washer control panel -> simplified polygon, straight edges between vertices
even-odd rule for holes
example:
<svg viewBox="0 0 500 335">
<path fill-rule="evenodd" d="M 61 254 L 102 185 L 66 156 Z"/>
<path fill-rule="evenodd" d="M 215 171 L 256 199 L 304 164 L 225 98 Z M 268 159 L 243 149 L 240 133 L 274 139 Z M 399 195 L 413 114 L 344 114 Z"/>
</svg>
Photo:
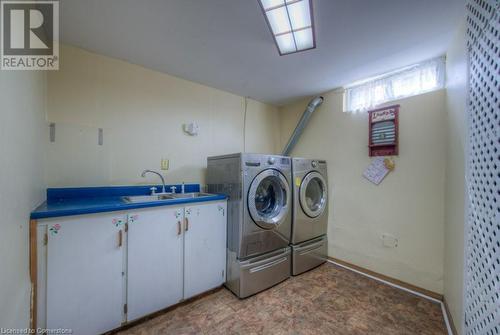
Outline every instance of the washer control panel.
<svg viewBox="0 0 500 335">
<path fill-rule="evenodd" d="M 279 156 L 269 155 L 255 155 L 246 158 L 244 162 L 245 170 L 259 170 L 265 168 L 272 168 L 276 169 L 281 170 L 286 173 L 291 169 L 291 161 L 290 157 Z"/>
</svg>

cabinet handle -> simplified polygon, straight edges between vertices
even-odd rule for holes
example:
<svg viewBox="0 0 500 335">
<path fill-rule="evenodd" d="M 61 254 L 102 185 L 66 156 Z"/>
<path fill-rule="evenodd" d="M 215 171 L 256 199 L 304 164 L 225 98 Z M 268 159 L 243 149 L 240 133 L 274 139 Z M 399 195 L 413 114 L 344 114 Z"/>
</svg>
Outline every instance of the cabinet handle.
<svg viewBox="0 0 500 335">
<path fill-rule="evenodd" d="M 187 217 L 185 219 L 185 231 L 188 231 L 189 229 L 189 221 Z"/>
<path fill-rule="evenodd" d="M 181 235 L 182 230 L 181 225 L 181 221 L 178 221 L 177 224 L 178 228 L 177 231 L 177 235 Z"/>
<path fill-rule="evenodd" d="M 120 247 L 121 248 L 123 244 L 123 231 L 121 230 L 119 230 L 119 236 L 118 241 L 119 239 L 118 247 Z"/>
</svg>

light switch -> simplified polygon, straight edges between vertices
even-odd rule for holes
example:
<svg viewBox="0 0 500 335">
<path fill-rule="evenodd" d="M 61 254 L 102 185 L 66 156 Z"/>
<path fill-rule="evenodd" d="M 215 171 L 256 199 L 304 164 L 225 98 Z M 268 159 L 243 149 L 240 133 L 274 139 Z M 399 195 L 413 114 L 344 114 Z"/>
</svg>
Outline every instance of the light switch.
<svg viewBox="0 0 500 335">
<path fill-rule="evenodd" d="M 165 158 L 162 158 L 161 161 L 161 170 L 168 170 L 169 168 L 169 160 Z"/>
</svg>

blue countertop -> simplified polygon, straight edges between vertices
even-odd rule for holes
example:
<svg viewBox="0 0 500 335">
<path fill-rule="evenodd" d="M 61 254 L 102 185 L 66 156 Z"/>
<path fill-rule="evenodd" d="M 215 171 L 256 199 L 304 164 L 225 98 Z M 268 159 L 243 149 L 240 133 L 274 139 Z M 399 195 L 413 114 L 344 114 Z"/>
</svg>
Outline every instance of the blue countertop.
<svg viewBox="0 0 500 335">
<path fill-rule="evenodd" d="M 227 199 L 225 195 L 216 195 L 199 198 L 172 199 L 152 202 L 138 203 L 128 203 L 123 201 L 122 197 L 127 196 L 150 195 L 150 187 L 157 187 L 160 191 L 162 186 L 154 185 L 146 186 L 123 186 L 101 187 L 69 188 L 51 188 L 47 189 L 47 201 L 36 208 L 31 214 L 31 219 L 39 219 L 88 214 L 104 212 L 119 211 L 144 208 L 202 202 Z M 200 184 L 185 184 L 185 193 L 200 192 Z M 176 186 L 179 192 L 181 189 L 181 185 L 167 185 L 167 191 L 172 186 Z"/>
</svg>

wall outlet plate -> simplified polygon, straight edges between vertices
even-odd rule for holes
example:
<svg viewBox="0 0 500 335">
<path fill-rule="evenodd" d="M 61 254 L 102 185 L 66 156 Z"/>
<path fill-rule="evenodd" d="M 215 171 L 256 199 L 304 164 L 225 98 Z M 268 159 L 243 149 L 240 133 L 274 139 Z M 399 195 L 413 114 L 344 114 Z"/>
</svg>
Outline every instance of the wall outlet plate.
<svg viewBox="0 0 500 335">
<path fill-rule="evenodd" d="M 392 235 L 388 234 L 382 234 L 381 238 L 382 240 L 383 246 L 389 248 L 394 248 L 398 247 L 398 238 Z"/>
<path fill-rule="evenodd" d="M 161 161 L 161 170 L 168 170 L 169 168 L 169 160 L 165 158 L 162 158 Z"/>
</svg>

